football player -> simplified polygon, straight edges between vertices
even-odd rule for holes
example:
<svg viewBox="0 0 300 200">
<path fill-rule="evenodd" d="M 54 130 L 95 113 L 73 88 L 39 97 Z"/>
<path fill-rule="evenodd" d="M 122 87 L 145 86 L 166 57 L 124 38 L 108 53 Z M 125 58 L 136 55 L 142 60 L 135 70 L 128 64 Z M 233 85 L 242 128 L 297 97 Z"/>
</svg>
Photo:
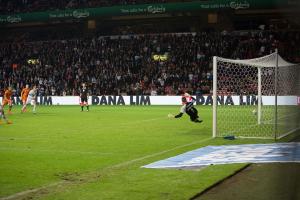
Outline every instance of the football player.
<svg viewBox="0 0 300 200">
<path fill-rule="evenodd" d="M 8 124 L 12 124 L 12 122 L 7 119 L 4 113 L 4 110 L 1 104 L 0 107 L 0 124 L 2 124 L 1 118 L 2 119 Z"/>
<path fill-rule="evenodd" d="M 25 87 L 25 88 L 22 89 L 21 94 L 21 98 L 23 105 L 25 105 L 27 101 L 27 100 L 30 90 L 28 83 Z M 24 112 L 26 111 L 25 109 Z"/>
<path fill-rule="evenodd" d="M 38 87 L 34 86 L 33 87 L 29 92 L 28 97 L 25 104 L 23 105 L 22 109 L 22 113 L 25 112 L 27 104 L 29 104 L 33 105 L 33 110 L 32 110 L 35 115 L 36 111 L 36 104 L 37 92 L 37 88 Z"/>
<path fill-rule="evenodd" d="M 5 91 L 2 103 L 2 107 L 4 110 L 4 106 L 7 105 L 9 106 L 8 113 L 9 114 L 11 114 L 12 106 L 12 102 L 11 98 L 12 94 L 12 88 L 10 87 L 8 87 Z"/>
<path fill-rule="evenodd" d="M 175 116 L 174 117 L 174 118 L 178 118 L 182 117 L 184 113 L 188 114 L 190 118 L 191 121 L 196 123 L 200 123 L 204 120 L 199 119 L 198 112 L 196 108 L 195 108 L 193 104 L 193 103 L 197 100 L 188 94 L 186 92 L 184 96 L 182 96 L 182 104 L 183 104 L 180 110 L 180 113 Z"/>
<path fill-rule="evenodd" d="M 87 111 L 89 111 L 88 98 L 88 90 L 85 84 L 86 83 L 83 83 L 81 88 L 80 89 L 80 102 L 81 110 L 82 112 L 85 105 L 87 109 Z"/>
</svg>

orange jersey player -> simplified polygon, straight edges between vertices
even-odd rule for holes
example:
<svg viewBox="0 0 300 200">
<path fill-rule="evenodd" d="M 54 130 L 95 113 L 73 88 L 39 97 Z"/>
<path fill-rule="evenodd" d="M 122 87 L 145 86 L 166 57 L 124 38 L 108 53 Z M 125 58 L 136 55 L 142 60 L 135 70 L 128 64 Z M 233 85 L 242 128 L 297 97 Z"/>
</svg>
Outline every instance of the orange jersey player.
<svg viewBox="0 0 300 200">
<path fill-rule="evenodd" d="M 2 103 L 2 107 L 4 108 L 4 106 L 8 104 L 9 106 L 8 114 L 9 113 L 11 113 L 12 106 L 12 102 L 11 98 L 12 94 L 12 88 L 10 87 L 8 87 L 6 91 L 5 89 L 5 91 Z"/>
<path fill-rule="evenodd" d="M 26 104 L 27 100 L 30 90 L 28 83 L 25 88 L 22 89 L 21 94 L 21 98 L 23 105 Z"/>
</svg>

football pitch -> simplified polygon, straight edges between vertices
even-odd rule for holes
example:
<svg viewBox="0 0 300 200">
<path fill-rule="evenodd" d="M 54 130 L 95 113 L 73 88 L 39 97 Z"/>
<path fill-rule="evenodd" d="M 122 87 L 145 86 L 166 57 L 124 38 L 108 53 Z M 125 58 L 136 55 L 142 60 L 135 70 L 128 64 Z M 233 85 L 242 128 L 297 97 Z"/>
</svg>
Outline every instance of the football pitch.
<svg viewBox="0 0 300 200">
<path fill-rule="evenodd" d="M 41 106 L 37 108 L 37 114 L 32 114 L 29 107 L 28 113 L 20 114 L 20 107 L 14 106 L 12 115 L 8 115 L 9 119 L 13 121 L 12 125 L 0 124 L 0 199 L 8 197 L 12 199 L 24 198 L 33 199 L 122 199 L 189 199 L 210 186 L 245 166 L 247 164 L 216 165 L 197 170 L 159 169 L 146 169 L 141 166 L 195 149 L 209 145 L 217 145 L 255 143 L 265 143 L 274 142 L 274 140 L 248 139 L 226 140 L 220 138 L 212 139 L 212 106 L 197 106 L 198 111 L 204 123 L 192 123 L 186 115 L 179 119 L 171 119 L 167 118 L 168 113 L 178 114 L 180 106 L 90 106 L 90 112 L 80 112 L 80 106 Z"/>
</svg>

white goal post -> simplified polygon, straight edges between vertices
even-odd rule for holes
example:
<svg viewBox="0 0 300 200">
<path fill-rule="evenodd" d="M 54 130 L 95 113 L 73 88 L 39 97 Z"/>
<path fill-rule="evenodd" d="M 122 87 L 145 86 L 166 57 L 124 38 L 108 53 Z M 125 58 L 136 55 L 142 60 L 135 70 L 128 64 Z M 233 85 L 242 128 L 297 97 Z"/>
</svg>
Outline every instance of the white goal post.
<svg viewBox="0 0 300 200">
<path fill-rule="evenodd" d="M 290 63 L 285 60 L 276 52 L 266 56 L 258 58 L 245 60 L 236 60 L 223 58 L 214 56 L 213 59 L 213 137 L 220 137 L 229 136 L 255 138 L 281 138 L 295 131 L 300 128 L 300 108 L 299 104 L 300 88 L 300 65 Z"/>
</svg>

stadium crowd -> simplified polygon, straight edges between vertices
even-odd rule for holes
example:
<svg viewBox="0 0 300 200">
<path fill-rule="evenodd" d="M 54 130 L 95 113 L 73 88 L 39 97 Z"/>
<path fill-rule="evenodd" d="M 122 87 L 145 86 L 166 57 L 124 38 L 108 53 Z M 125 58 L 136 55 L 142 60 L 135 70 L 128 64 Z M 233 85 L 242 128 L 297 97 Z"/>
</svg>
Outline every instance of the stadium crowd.
<svg viewBox="0 0 300 200">
<path fill-rule="evenodd" d="M 300 62 L 299 46 L 300 38 L 300 32 L 276 32 L 268 31 L 246 32 L 224 32 L 179 33 L 138 35 L 104 36 L 66 40 L 56 40 L 29 42 L 0 42 L 0 89 L 11 85 L 18 95 L 25 84 L 38 85 L 40 95 L 77 95 L 79 86 L 83 82 L 88 83 L 92 95 L 134 95 L 138 94 L 157 95 L 175 95 L 187 91 L 193 94 L 207 94 L 211 92 L 212 78 L 212 56 L 216 55 L 224 57 L 245 59 L 259 57 L 268 54 L 278 48 L 284 58 L 292 62 Z"/>
<path fill-rule="evenodd" d="M 78 8 L 99 7 L 103 7 L 121 5 L 134 5 L 138 4 L 157 3 L 178 2 L 182 2 L 193 1 L 191 0 L 13 0 L 15 1 L 7 0 L 0 0 L 0 14 L 24 13 L 28 12 L 55 10 L 61 9 L 60 10 L 73 8 L 74 9 Z"/>
</svg>

